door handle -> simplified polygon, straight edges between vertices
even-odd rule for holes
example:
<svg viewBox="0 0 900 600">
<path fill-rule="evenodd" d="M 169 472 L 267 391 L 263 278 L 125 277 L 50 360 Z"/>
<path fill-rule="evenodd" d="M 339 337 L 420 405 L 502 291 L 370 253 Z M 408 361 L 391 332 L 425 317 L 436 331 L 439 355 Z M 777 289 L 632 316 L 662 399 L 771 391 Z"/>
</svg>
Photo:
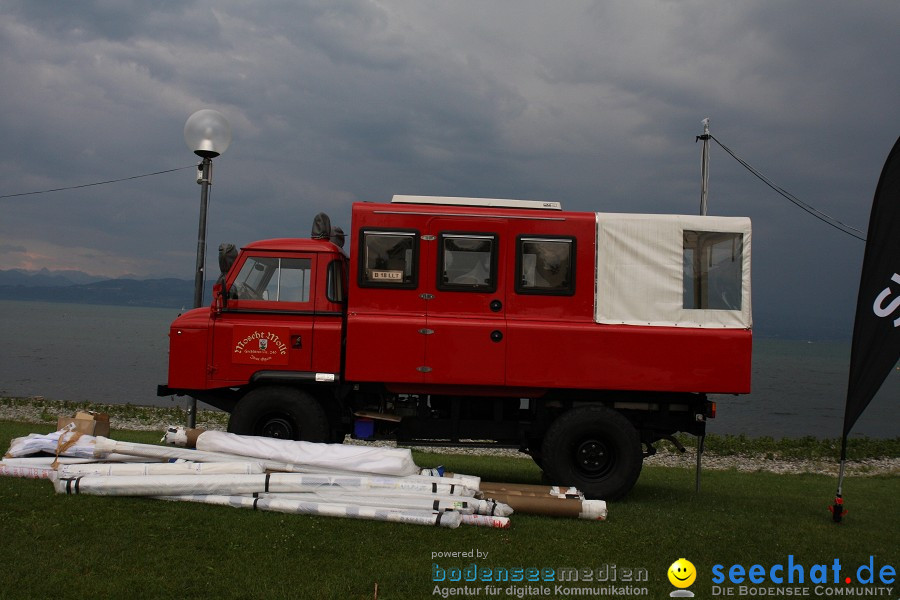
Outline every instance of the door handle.
<svg viewBox="0 0 900 600">
<path fill-rule="evenodd" d="M 292 343 L 292 347 L 295 349 L 302 349 L 302 336 L 300 335 L 294 335 L 296 336 L 292 336 L 293 340 Z"/>
</svg>

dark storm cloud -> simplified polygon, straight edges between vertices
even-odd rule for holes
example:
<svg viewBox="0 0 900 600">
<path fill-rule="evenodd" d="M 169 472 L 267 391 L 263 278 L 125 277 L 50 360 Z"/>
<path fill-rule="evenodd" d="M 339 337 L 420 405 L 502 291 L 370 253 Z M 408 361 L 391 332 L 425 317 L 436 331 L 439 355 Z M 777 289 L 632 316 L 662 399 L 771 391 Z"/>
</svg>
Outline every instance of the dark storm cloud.
<svg viewBox="0 0 900 600">
<path fill-rule="evenodd" d="M 193 33 L 192 38 L 197 36 L 187 25 L 178 29 L 178 17 L 185 15 L 194 3 L 187 0 L 156 0 L 151 7 L 139 0 L 87 0 L 74 3 L 62 3 L 41 1 L 11 0 L 6 2 L 4 12 L 15 16 L 19 22 L 41 29 L 60 41 L 75 41 L 101 38 L 113 41 L 125 41 L 138 37 L 170 37 L 177 30 L 186 35 Z"/>
<path fill-rule="evenodd" d="M 90 182 L 189 165 L 196 160 L 181 140 L 184 121 L 195 109 L 219 108 L 233 124 L 234 143 L 215 164 L 209 240 L 213 243 L 286 235 L 306 235 L 313 215 L 324 209 L 346 228 L 351 201 L 389 199 L 393 193 L 485 196 L 559 200 L 574 210 L 696 212 L 698 204 L 700 119 L 711 116 L 714 134 L 783 186 L 820 208 L 864 230 L 880 166 L 900 130 L 896 68 L 900 7 L 894 2 L 719 3 L 702 1 L 614 3 L 476 2 L 424 3 L 416 1 L 297 0 L 272 2 L 5 2 L 0 9 L 0 133 L 0 195 Z M 84 270 L 191 275 L 199 191 L 189 171 L 65 193 L 2 200 L 0 235 L 9 245 L 40 249 L 30 254 L 52 267 L 53 256 L 82 257 Z M 745 214 L 754 219 L 756 319 L 808 320 L 810 331 L 824 320 L 848 331 L 863 245 L 815 221 L 774 194 L 714 146 L 710 206 L 714 214 Z M 806 297 L 821 299 L 812 310 Z"/>
</svg>

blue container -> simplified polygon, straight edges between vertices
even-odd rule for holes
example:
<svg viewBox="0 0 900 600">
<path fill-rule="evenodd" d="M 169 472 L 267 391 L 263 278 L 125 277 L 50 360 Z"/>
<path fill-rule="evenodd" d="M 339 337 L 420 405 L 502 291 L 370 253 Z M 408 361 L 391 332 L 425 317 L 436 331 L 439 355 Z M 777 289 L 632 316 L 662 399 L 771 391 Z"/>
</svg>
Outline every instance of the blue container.
<svg viewBox="0 0 900 600">
<path fill-rule="evenodd" d="M 366 440 L 374 438 L 374 420 L 367 418 L 359 418 L 354 421 L 354 433 L 353 438 Z"/>
</svg>

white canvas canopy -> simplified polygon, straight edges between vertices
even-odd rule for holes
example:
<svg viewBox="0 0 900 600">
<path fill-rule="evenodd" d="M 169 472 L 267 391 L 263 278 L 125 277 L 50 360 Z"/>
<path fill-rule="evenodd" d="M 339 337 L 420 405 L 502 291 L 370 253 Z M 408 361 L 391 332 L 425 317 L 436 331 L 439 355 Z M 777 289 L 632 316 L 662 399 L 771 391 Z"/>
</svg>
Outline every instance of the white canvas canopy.
<svg viewBox="0 0 900 600">
<path fill-rule="evenodd" d="M 595 299 L 595 322 L 604 324 L 679 327 L 748 329 L 752 327 L 750 281 L 751 227 L 749 218 L 705 216 L 597 213 L 597 269 Z"/>
</svg>

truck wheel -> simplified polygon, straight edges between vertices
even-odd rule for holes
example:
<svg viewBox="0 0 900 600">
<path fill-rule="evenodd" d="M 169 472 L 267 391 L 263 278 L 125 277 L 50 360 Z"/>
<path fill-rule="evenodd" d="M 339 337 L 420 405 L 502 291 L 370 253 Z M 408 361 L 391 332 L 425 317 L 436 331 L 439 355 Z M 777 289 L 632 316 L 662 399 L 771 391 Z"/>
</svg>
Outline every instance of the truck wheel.
<svg viewBox="0 0 900 600">
<path fill-rule="evenodd" d="M 574 408 L 562 414 L 549 427 L 544 438 L 541 463 L 548 478 L 554 484 L 578 487 L 589 498 L 615 500 L 627 494 L 635 484 L 642 467 L 643 455 L 638 433 L 631 423 L 617 411 L 599 405 Z"/>
<path fill-rule="evenodd" d="M 276 438 L 320 442 L 328 441 L 329 433 L 329 424 L 323 408 L 313 397 L 302 391 L 288 387 L 264 387 L 249 392 L 238 402 L 229 420 L 227 432 L 245 435 L 252 435 Z"/>
</svg>

